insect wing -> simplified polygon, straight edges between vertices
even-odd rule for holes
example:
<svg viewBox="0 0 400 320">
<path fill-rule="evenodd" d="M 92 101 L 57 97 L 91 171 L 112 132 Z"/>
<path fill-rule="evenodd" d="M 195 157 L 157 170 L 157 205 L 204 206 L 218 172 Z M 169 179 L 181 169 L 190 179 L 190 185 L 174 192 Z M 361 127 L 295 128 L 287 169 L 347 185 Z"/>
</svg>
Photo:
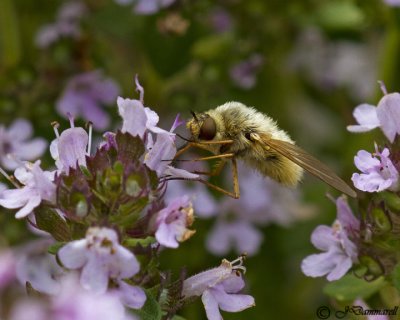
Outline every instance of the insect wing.
<svg viewBox="0 0 400 320">
<path fill-rule="evenodd" d="M 285 141 L 273 139 L 262 139 L 265 144 L 274 150 L 295 163 L 313 175 L 327 183 L 327 184 L 344 193 L 352 197 L 356 197 L 356 192 L 351 188 L 327 166 L 317 159 L 309 154 L 299 147 L 295 145 Z"/>
</svg>

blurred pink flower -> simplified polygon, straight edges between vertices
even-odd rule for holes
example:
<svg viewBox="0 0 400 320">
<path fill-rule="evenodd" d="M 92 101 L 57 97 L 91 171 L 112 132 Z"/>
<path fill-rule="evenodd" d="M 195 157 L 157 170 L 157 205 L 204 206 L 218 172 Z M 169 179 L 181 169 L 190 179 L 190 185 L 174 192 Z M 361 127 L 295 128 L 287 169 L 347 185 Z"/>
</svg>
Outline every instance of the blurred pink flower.
<svg viewBox="0 0 400 320">
<path fill-rule="evenodd" d="M 24 251 L 26 251 L 17 258 L 17 262 L 16 269 L 17 277 L 22 286 L 25 286 L 27 282 L 36 290 L 42 293 L 49 294 L 58 294 L 60 290 L 60 280 L 64 273 L 63 269 L 57 264 L 55 257 L 46 252 L 47 246 L 44 246 L 43 250 L 39 251 L 41 245 L 43 248 L 43 240 L 35 243 L 38 247 L 29 246 L 34 252 L 27 252 L 25 247 Z"/>
<path fill-rule="evenodd" d="M 124 5 L 128 5 L 134 3 L 134 9 L 135 13 L 140 14 L 147 15 L 154 14 L 161 10 L 162 9 L 167 7 L 173 4 L 176 0 L 114 0 L 119 4 Z"/>
<path fill-rule="evenodd" d="M 35 41 L 36 45 L 40 48 L 44 48 L 48 47 L 61 38 L 77 38 L 80 36 L 81 32 L 79 24 L 79 20 L 83 17 L 86 12 L 86 8 L 82 2 L 78 1 L 70 1 L 64 3 L 60 8 L 58 12 L 56 22 L 42 26 L 37 33 Z"/>
<path fill-rule="evenodd" d="M 250 57 L 235 65 L 230 68 L 230 76 L 233 82 L 239 87 L 245 89 L 250 89 L 254 87 L 256 83 L 256 78 L 257 74 L 260 70 L 263 64 L 263 57 L 259 54 L 252 54 Z"/>
<path fill-rule="evenodd" d="M 94 227 L 90 227 L 87 232 L 85 239 L 73 241 L 68 243 L 58 251 L 58 258 L 65 267 L 69 269 L 78 269 L 82 268 L 80 282 L 84 288 L 95 293 L 106 293 L 108 286 L 109 278 L 119 280 L 132 277 L 139 271 L 140 266 L 134 254 L 118 243 L 118 235 L 113 229 Z"/>
<path fill-rule="evenodd" d="M 318 277 L 327 275 L 327 280 L 332 281 L 337 280 L 344 276 L 352 266 L 353 262 L 357 262 L 357 248 L 352 240 L 356 240 L 359 230 L 359 222 L 354 216 L 343 195 L 336 200 L 337 212 L 337 219 L 331 227 L 323 225 L 318 226 L 313 232 L 311 236 L 311 241 L 316 248 L 325 252 L 311 255 L 302 260 L 301 268 L 304 274 L 311 277 Z"/>
<path fill-rule="evenodd" d="M 17 119 L 7 128 L 0 124 L 0 163 L 2 167 L 9 170 L 13 170 L 20 166 L 20 160 L 28 160 L 30 161 L 35 160 L 43 154 L 47 146 L 45 139 L 40 138 L 36 138 L 29 141 L 28 139 L 32 136 L 32 126 L 29 121 L 22 119 Z"/>
<path fill-rule="evenodd" d="M 400 5 L 400 0 L 383 0 L 387 5 L 395 7 L 399 7 Z"/>
<path fill-rule="evenodd" d="M 98 130 L 104 130 L 110 125 L 110 117 L 103 109 L 103 104 L 110 104 L 114 102 L 118 95 L 119 91 L 119 87 L 115 81 L 110 78 L 105 78 L 100 70 L 96 70 L 76 75 L 77 76 L 70 78 L 62 95 L 57 102 L 57 110 L 59 114 L 65 116 L 69 114 L 75 117 L 82 116 L 82 118 L 93 123 L 93 127 Z"/>
<path fill-rule="evenodd" d="M 12 250 L 8 249 L 3 249 L 0 253 L 0 291 L 5 289 L 4 288 L 11 282 L 16 279 L 16 273 L 15 269 L 16 263 L 16 259 L 15 255 Z"/>
</svg>

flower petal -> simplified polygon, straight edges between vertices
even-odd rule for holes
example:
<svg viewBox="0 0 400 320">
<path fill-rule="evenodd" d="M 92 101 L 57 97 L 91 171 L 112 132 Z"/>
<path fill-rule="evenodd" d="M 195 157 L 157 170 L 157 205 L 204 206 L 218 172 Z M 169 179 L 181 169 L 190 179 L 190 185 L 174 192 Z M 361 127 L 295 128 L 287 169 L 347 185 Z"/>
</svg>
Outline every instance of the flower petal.
<svg viewBox="0 0 400 320">
<path fill-rule="evenodd" d="M 354 186 L 358 189 L 362 191 L 369 192 L 379 192 L 384 190 L 388 188 L 392 185 L 392 180 L 390 179 L 385 180 L 378 172 L 370 172 L 372 173 L 364 174 L 353 173 L 351 180 L 353 181 Z"/>
<path fill-rule="evenodd" d="M 108 271 L 106 265 L 102 262 L 101 258 L 100 258 L 95 255 L 91 255 L 82 270 L 80 281 L 81 285 L 86 289 L 96 294 L 105 293 L 107 289 L 109 280 Z"/>
<path fill-rule="evenodd" d="M 114 274 L 123 279 L 132 277 L 134 275 L 140 270 L 140 266 L 134 254 L 127 249 L 120 245 L 116 248 L 116 252 L 113 258 L 112 263 L 110 266 L 110 271 L 114 276 Z"/>
<path fill-rule="evenodd" d="M 63 131 L 59 138 L 58 145 L 58 151 L 60 159 L 63 165 L 64 171 L 68 172 L 70 168 L 76 168 L 77 164 L 82 165 L 86 165 L 86 150 L 88 142 L 88 134 L 83 128 L 79 127 L 75 127 Z"/>
<path fill-rule="evenodd" d="M 33 132 L 31 123 L 28 121 L 24 119 L 16 119 L 11 125 L 7 131 L 13 142 L 15 140 L 19 141 L 23 141 L 31 137 Z"/>
<path fill-rule="evenodd" d="M 313 232 L 311 236 L 311 241 L 314 246 L 319 250 L 328 251 L 331 246 L 335 244 L 337 240 L 333 234 L 333 232 L 332 228 L 324 225 L 319 225 L 321 226 L 316 227 Z"/>
<path fill-rule="evenodd" d="M 226 293 L 234 293 L 238 292 L 244 288 L 245 284 L 245 283 L 242 277 L 237 275 L 235 274 L 237 273 L 232 273 L 231 276 L 226 279 L 221 283 Z"/>
<path fill-rule="evenodd" d="M 327 253 L 314 254 L 307 257 L 302 261 L 301 266 L 302 272 L 306 275 L 312 277 L 318 277 L 323 276 L 331 272 L 336 266 L 336 259 L 337 255 L 336 255 L 331 252 L 325 252 Z"/>
<path fill-rule="evenodd" d="M 255 305 L 255 302 L 253 297 L 249 295 L 239 294 L 229 294 L 224 291 L 222 285 L 218 285 L 213 288 L 209 289 L 212 293 L 217 301 L 220 309 L 225 311 L 232 312 L 238 312 L 246 309 Z"/>
<path fill-rule="evenodd" d="M 36 138 L 27 142 L 21 143 L 15 151 L 15 153 L 20 159 L 27 160 L 35 160 L 41 156 L 44 152 L 46 149 L 48 144 L 45 139 L 40 138 Z"/>
<path fill-rule="evenodd" d="M 375 168 L 380 166 L 380 160 L 372 156 L 372 154 L 364 150 L 360 150 L 354 158 L 354 162 L 357 168 L 361 171 L 365 173 L 369 172 L 374 170 Z"/>
<path fill-rule="evenodd" d="M 199 178 L 200 176 L 197 174 L 192 173 L 183 169 L 176 168 L 171 166 L 167 166 L 164 172 L 164 175 L 168 175 L 168 176 L 181 178 L 189 180 L 195 180 Z"/>
<path fill-rule="evenodd" d="M 158 176 L 161 176 L 164 172 L 169 164 L 172 160 L 176 153 L 176 147 L 172 136 L 168 133 L 162 133 L 157 135 L 156 141 L 151 150 L 146 154 L 144 163 L 151 169 L 157 172 Z"/>
<path fill-rule="evenodd" d="M 354 109 L 353 114 L 354 117 L 359 124 L 360 125 L 351 125 L 347 127 L 347 130 L 351 132 L 364 132 L 372 130 L 380 125 L 377 115 L 377 109 L 375 106 L 367 104 L 361 104 Z"/>
<path fill-rule="evenodd" d="M 218 304 L 215 298 L 211 292 L 209 291 L 211 290 L 205 290 L 203 294 L 202 295 L 202 301 L 206 312 L 207 318 L 209 320 L 222 320 L 222 317 L 219 311 Z"/>
<path fill-rule="evenodd" d="M 118 294 L 121 299 L 122 303 L 127 306 L 134 309 L 138 309 L 142 308 L 147 298 L 145 293 L 143 289 L 137 286 L 133 286 L 128 284 L 123 281 L 119 281 L 119 287 Z"/>
<path fill-rule="evenodd" d="M 73 241 L 67 244 L 60 249 L 57 254 L 62 264 L 67 268 L 74 269 L 81 268 L 85 264 L 87 259 L 86 256 L 86 249 L 87 243 L 86 239 L 79 240 Z"/>
<path fill-rule="evenodd" d="M 160 244 L 170 248 L 176 248 L 180 245 L 179 244 L 176 238 L 176 235 L 173 228 L 169 225 L 165 223 L 161 223 L 158 228 L 155 234 L 155 236 L 157 240 Z"/>
<path fill-rule="evenodd" d="M 393 143 L 395 136 L 400 133 L 400 121 L 397 120 L 400 119 L 400 93 L 392 93 L 384 96 L 380 101 L 377 107 L 377 116 L 380 122 L 382 130 L 388 139 Z"/>
<path fill-rule="evenodd" d="M 20 210 L 16 212 L 15 217 L 18 219 L 24 218 L 25 217 L 32 213 L 33 209 L 37 207 L 41 202 L 41 198 L 39 195 L 35 195 L 31 197 L 25 205 L 25 206 L 20 209 Z"/>
<path fill-rule="evenodd" d="M 343 255 L 344 256 L 337 260 L 336 267 L 328 274 L 327 279 L 328 281 L 332 281 L 337 280 L 344 276 L 351 267 L 352 266 L 352 262 L 351 258 Z"/>
<path fill-rule="evenodd" d="M 345 196 L 342 196 L 337 198 L 336 203 L 337 211 L 337 215 L 338 219 L 347 232 L 354 231 L 358 231 L 360 228 L 360 221 L 354 216 Z"/>
<path fill-rule="evenodd" d="M 139 100 L 125 99 L 118 97 L 117 101 L 119 113 L 123 120 L 122 132 L 128 132 L 134 136 L 138 136 L 142 138 L 146 129 L 147 117 L 143 104 Z"/>
</svg>

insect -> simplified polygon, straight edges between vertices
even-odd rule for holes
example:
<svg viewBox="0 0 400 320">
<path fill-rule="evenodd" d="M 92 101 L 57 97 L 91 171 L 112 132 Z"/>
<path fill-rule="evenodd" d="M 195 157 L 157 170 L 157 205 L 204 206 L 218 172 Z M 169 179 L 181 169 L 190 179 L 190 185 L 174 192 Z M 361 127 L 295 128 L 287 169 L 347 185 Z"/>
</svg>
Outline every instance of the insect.
<svg viewBox="0 0 400 320">
<path fill-rule="evenodd" d="M 356 197 L 355 191 L 351 188 L 329 168 L 321 162 L 296 145 L 286 132 L 278 128 L 276 122 L 266 115 L 253 108 L 238 102 L 229 102 L 203 113 L 192 113 L 193 117 L 186 125 L 190 132 L 192 137 L 184 147 L 177 152 L 176 158 L 193 146 L 210 151 L 214 155 L 197 159 L 194 161 L 217 159 L 221 160 L 211 172 L 197 172 L 195 173 L 213 176 L 219 174 L 224 166 L 229 160 L 232 162 L 233 192 L 228 191 L 205 180 L 198 180 L 210 187 L 234 198 L 239 198 L 240 194 L 236 159 L 242 160 L 249 166 L 259 171 L 262 175 L 267 176 L 287 186 L 296 186 L 302 178 L 304 169 L 338 190 L 352 197 Z"/>
</svg>

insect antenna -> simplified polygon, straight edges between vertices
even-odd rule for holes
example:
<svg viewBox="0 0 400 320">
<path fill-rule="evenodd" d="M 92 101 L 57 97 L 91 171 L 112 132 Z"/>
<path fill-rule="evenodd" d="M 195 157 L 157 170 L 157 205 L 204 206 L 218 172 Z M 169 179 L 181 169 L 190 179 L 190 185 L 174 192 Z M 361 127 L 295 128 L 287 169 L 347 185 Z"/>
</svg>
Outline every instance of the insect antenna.
<svg viewBox="0 0 400 320">
<path fill-rule="evenodd" d="M 191 114 L 197 123 L 199 122 L 199 121 L 194 111 L 190 111 Z"/>
</svg>

